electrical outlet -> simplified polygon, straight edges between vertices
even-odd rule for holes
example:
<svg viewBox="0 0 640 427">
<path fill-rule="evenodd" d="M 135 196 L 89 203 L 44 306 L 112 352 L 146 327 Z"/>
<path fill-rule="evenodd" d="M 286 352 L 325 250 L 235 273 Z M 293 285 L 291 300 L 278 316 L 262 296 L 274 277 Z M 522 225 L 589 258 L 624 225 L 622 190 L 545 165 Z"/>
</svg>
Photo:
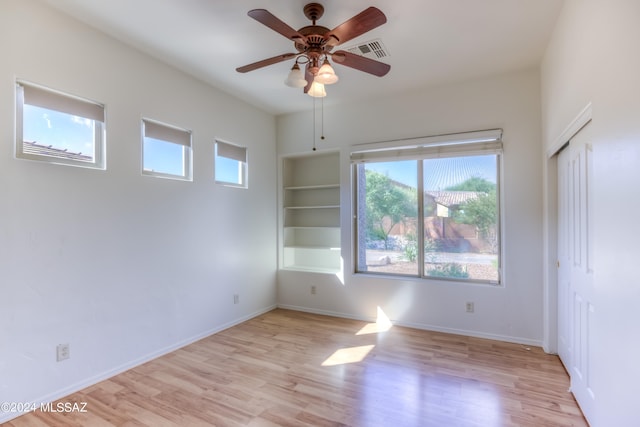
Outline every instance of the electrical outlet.
<svg viewBox="0 0 640 427">
<path fill-rule="evenodd" d="M 314 285 L 312 285 L 310 289 L 311 294 L 314 295 L 316 294 L 316 286 Z"/>
<path fill-rule="evenodd" d="M 474 302 L 466 302 L 466 312 L 469 313 L 474 313 Z"/>
<path fill-rule="evenodd" d="M 239 304 L 239 296 L 238 294 L 234 294 L 234 304 Z"/>
<path fill-rule="evenodd" d="M 70 358 L 70 346 L 67 342 L 67 344 L 61 344 L 57 345 L 56 350 L 56 357 L 58 362 L 65 360 Z"/>
</svg>

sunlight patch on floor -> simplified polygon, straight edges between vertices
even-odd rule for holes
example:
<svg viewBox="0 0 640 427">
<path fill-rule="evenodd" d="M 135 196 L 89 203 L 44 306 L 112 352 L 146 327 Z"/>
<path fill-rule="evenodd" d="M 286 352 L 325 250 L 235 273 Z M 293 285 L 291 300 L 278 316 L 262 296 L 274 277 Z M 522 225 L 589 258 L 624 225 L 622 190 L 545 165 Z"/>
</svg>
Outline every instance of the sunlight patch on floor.
<svg viewBox="0 0 640 427">
<path fill-rule="evenodd" d="M 385 332 L 391 329 L 392 323 L 388 317 L 378 305 L 377 310 L 377 317 L 376 322 L 367 324 L 356 333 L 356 335 L 363 335 L 376 333 Z"/>
<path fill-rule="evenodd" d="M 362 361 L 370 352 L 375 346 L 373 345 L 366 345 L 362 346 L 343 348 L 337 350 L 321 364 L 323 366 L 333 366 L 351 363 L 357 363 Z"/>
</svg>

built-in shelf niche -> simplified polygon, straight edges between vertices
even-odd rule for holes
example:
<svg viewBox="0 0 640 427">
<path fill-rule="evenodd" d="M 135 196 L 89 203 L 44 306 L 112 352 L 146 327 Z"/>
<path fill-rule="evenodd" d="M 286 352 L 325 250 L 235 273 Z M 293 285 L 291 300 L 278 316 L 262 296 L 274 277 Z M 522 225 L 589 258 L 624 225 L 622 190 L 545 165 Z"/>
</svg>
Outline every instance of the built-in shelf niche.
<svg viewBox="0 0 640 427">
<path fill-rule="evenodd" d="M 282 269 L 331 273 L 337 273 L 341 270 L 340 245 L 340 198 L 339 153 L 315 153 L 310 155 L 285 157 L 282 164 L 283 185 L 282 189 L 283 227 L 282 233 L 283 251 Z"/>
</svg>

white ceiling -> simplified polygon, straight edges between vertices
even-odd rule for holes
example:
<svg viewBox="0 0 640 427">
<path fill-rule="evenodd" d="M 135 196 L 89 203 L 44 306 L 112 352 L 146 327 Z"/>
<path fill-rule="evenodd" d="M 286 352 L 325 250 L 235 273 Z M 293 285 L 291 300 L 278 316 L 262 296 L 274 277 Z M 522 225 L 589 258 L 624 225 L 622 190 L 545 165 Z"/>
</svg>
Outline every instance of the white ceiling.
<svg viewBox="0 0 640 427">
<path fill-rule="evenodd" d="M 382 61 L 391 65 L 391 72 L 380 78 L 336 64 L 335 69 L 340 78 L 339 83 L 327 87 L 326 106 L 374 97 L 378 98 L 401 92 L 521 69 L 539 64 L 563 0 L 369 0 L 363 1 L 315 0 L 325 6 L 325 14 L 316 24 L 333 28 L 370 6 L 376 6 L 387 15 L 387 23 L 341 46 L 348 47 L 377 38 L 381 39 L 390 55 Z M 276 114 L 312 109 L 313 101 L 299 89 L 290 88 L 282 84 L 294 60 L 287 61 L 244 74 L 236 73 L 236 67 L 284 53 L 295 52 L 292 42 L 246 15 L 248 10 L 263 7 L 295 29 L 311 24 L 302 13 L 303 6 L 311 1 L 303 0 L 44 0 L 49 4 L 106 33 L 202 80 L 270 112 Z"/>
</svg>

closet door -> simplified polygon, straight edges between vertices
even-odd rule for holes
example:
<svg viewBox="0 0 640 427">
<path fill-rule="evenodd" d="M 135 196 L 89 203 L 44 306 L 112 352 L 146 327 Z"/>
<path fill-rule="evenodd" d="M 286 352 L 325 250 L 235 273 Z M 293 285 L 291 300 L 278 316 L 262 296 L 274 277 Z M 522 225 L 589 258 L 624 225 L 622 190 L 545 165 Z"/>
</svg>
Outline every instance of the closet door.
<svg viewBox="0 0 640 427">
<path fill-rule="evenodd" d="M 558 354 L 568 372 L 571 368 L 572 347 L 571 343 L 572 331 L 571 327 L 572 313 L 570 277 L 571 271 L 570 244 L 571 240 L 570 231 L 571 182 L 570 178 L 571 162 L 570 150 L 567 146 L 558 155 L 557 161 L 558 173 L 558 212 L 557 216 L 558 220 L 558 305 Z"/>
<path fill-rule="evenodd" d="M 558 165 L 558 224 L 559 228 L 558 251 L 559 255 L 558 284 L 559 353 L 563 362 L 568 369 L 571 379 L 571 389 L 587 419 L 592 421 L 596 395 L 592 387 L 593 381 L 591 367 L 594 351 L 593 343 L 594 323 L 596 319 L 596 309 L 594 301 L 593 219 L 592 221 L 593 204 L 591 187 L 593 183 L 592 163 L 593 154 L 589 140 L 590 131 L 588 124 L 571 139 L 568 148 L 559 154 Z"/>
</svg>

